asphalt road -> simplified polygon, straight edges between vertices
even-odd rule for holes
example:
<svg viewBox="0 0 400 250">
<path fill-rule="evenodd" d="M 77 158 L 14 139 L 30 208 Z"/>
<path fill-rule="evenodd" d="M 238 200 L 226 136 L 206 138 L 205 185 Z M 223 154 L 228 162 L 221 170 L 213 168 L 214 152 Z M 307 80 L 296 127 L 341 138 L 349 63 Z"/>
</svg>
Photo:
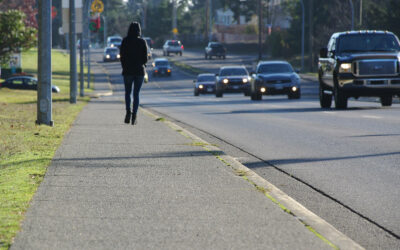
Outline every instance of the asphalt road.
<svg viewBox="0 0 400 250">
<path fill-rule="evenodd" d="M 193 96 L 193 76 L 174 68 L 171 77 L 150 77 L 150 82 L 141 89 L 141 105 L 164 115 L 209 141 L 215 144 L 285 192 L 354 240 L 369 249 L 400 249 L 400 105 L 396 104 L 388 108 L 381 108 L 380 103 L 350 100 L 348 110 L 321 109 L 317 97 L 317 83 L 303 81 L 303 97 L 299 100 L 288 100 L 287 96 L 263 97 L 263 101 L 255 102 L 241 94 L 225 94 L 223 98 L 217 98 L 213 95 Z M 221 65 L 242 64 L 251 67 L 251 56 L 228 56 L 226 60 L 205 60 L 201 52 L 185 52 L 183 56 L 170 56 L 174 60 L 178 60 L 210 72 L 215 72 Z M 102 63 L 109 75 L 115 92 L 123 91 L 120 63 Z M 96 55 L 101 61 L 101 53 Z"/>
</svg>

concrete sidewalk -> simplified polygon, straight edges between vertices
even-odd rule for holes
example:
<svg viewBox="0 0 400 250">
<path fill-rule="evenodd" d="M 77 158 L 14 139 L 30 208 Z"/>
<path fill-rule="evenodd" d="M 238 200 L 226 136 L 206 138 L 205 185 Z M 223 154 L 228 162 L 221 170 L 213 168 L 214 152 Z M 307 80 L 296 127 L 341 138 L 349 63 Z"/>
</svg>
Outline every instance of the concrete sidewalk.
<svg viewBox="0 0 400 250">
<path fill-rule="evenodd" d="M 124 108 L 122 96 L 105 96 L 91 101 L 80 114 L 58 150 L 44 179 L 36 194 L 28 211 L 21 231 L 15 239 L 12 249 L 274 249 L 332 249 L 330 245 L 319 237 L 293 216 L 285 212 L 247 181 L 214 155 L 204 149 L 190 138 L 183 136 L 180 130 L 173 129 L 166 123 L 141 110 L 138 119 L 138 124 L 134 126 L 123 124 Z"/>
</svg>

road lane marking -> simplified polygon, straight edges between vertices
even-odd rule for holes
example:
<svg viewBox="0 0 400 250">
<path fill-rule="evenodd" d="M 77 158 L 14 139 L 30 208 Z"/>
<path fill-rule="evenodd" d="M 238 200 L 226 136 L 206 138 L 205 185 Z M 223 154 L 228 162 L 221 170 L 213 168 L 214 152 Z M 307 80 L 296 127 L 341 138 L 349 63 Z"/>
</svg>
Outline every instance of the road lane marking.
<svg viewBox="0 0 400 250">
<path fill-rule="evenodd" d="M 362 115 L 363 118 L 372 119 L 382 119 L 382 117 L 370 115 Z"/>
</svg>

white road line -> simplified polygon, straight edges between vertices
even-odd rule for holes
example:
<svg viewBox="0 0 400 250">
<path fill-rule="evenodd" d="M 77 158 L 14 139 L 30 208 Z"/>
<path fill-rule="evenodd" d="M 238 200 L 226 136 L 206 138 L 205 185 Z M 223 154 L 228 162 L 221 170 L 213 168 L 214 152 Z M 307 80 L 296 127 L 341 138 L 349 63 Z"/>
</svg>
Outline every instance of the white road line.
<svg viewBox="0 0 400 250">
<path fill-rule="evenodd" d="M 382 117 L 369 115 L 364 115 L 361 117 L 365 118 L 370 119 L 382 119 Z"/>
</svg>

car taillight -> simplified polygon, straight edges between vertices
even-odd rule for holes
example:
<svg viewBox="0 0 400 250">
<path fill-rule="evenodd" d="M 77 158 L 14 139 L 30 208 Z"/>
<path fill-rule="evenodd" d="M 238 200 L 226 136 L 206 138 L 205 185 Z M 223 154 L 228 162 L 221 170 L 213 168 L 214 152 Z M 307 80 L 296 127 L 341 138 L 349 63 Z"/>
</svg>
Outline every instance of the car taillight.
<svg viewBox="0 0 400 250">
<path fill-rule="evenodd" d="M 182 51 L 184 48 L 184 46 L 182 44 L 181 47 Z"/>
</svg>

